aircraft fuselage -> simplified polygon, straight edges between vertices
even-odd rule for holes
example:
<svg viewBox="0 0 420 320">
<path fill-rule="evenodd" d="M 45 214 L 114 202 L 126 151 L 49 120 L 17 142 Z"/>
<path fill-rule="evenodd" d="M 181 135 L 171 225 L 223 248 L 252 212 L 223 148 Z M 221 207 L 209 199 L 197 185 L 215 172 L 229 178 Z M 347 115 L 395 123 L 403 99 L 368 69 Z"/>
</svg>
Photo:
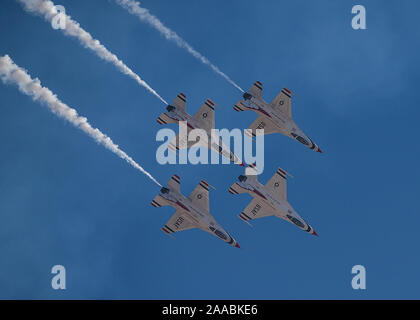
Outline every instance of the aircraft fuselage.
<svg viewBox="0 0 420 320">
<path fill-rule="evenodd" d="M 231 245 L 239 247 L 237 243 L 230 234 L 223 229 L 212 216 L 210 213 L 196 207 L 190 199 L 178 192 L 173 190 L 169 190 L 169 192 L 161 193 L 161 195 L 165 200 L 169 202 L 171 206 L 178 210 L 182 211 L 183 215 L 187 220 L 198 228 L 215 236 L 219 238 L 225 242 Z"/>
<path fill-rule="evenodd" d="M 242 182 L 237 180 L 237 184 L 252 196 L 262 202 L 273 210 L 274 215 L 291 223 L 295 225 L 304 231 L 314 234 L 316 234 L 312 227 L 298 214 L 286 200 L 279 199 L 275 197 L 269 192 L 267 190 L 265 186 L 260 183 L 256 180 L 252 181 L 248 181 L 249 180 Z"/>
<path fill-rule="evenodd" d="M 210 149 L 228 159 L 232 162 L 239 164 L 243 166 L 242 162 L 223 142 L 220 136 L 219 136 L 207 129 L 203 129 L 207 127 L 206 126 L 203 121 L 200 120 L 193 117 L 189 114 L 177 108 L 168 112 L 163 113 L 169 118 L 176 122 L 185 121 L 187 125 L 188 131 L 195 129 L 202 129 L 207 133 L 208 145 Z"/>
<path fill-rule="evenodd" d="M 269 121 L 276 127 L 277 127 L 279 132 L 301 143 L 307 147 L 318 152 L 322 152 L 318 146 L 298 127 L 294 121 L 285 115 L 276 111 L 271 105 L 267 103 L 263 100 L 249 94 L 245 96 L 248 98 L 240 102 L 245 107 L 253 111 L 262 116 Z"/>
</svg>

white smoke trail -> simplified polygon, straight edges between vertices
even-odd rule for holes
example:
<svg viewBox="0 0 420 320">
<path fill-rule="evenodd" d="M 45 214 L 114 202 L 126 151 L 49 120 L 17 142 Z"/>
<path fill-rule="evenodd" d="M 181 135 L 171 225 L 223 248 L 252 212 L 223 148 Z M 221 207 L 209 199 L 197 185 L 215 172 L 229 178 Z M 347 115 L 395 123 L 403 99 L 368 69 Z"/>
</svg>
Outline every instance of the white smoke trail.
<svg viewBox="0 0 420 320">
<path fill-rule="evenodd" d="M 183 39 L 179 36 L 173 31 L 167 27 L 155 16 L 150 13 L 149 10 L 141 7 L 139 2 L 132 0 L 116 0 L 117 3 L 124 8 L 130 13 L 137 16 L 140 20 L 146 22 L 160 32 L 165 38 L 174 42 L 180 47 L 183 48 L 203 63 L 209 66 L 215 72 L 221 76 L 225 79 L 236 88 L 242 92 L 245 91 L 231 79 L 216 66 L 213 64 L 205 57 L 197 51 Z"/>
<path fill-rule="evenodd" d="M 76 110 L 68 106 L 62 102 L 47 88 L 42 86 L 39 79 L 32 79 L 28 73 L 23 69 L 16 65 L 8 55 L 0 57 L 0 77 L 4 83 L 12 83 L 16 84 L 21 92 L 31 97 L 34 101 L 38 101 L 42 104 L 46 105 L 50 111 L 54 113 L 58 116 L 65 119 L 77 128 L 83 131 L 97 142 L 126 161 L 132 166 L 143 173 L 159 186 L 161 185 L 151 174 L 146 171 L 115 144 L 113 142 L 108 136 L 104 134 L 98 129 L 91 126 L 87 120 L 87 118 L 79 116 Z"/>
<path fill-rule="evenodd" d="M 161 96 L 142 79 L 127 66 L 114 54 L 107 50 L 105 46 L 95 39 L 76 22 L 77 21 L 72 20 L 70 16 L 60 13 L 65 15 L 65 28 L 61 29 L 65 35 L 77 38 L 82 45 L 96 53 L 101 58 L 111 63 L 121 72 L 127 75 L 133 79 L 139 84 L 144 87 L 164 103 L 168 104 Z M 52 1 L 38 0 L 16 0 L 23 4 L 25 10 L 31 13 L 39 14 L 44 17 L 45 20 L 51 23 L 53 19 L 58 13 L 57 9 Z"/>
</svg>

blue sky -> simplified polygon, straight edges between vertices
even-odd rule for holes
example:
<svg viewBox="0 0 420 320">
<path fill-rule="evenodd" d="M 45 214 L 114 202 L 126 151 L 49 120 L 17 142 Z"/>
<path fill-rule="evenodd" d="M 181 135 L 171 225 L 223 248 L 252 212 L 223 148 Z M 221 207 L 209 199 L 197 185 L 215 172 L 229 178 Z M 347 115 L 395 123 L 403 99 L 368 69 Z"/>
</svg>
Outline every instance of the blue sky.
<svg viewBox="0 0 420 320">
<path fill-rule="evenodd" d="M 18 91 L 15 86 L 0 85 L 0 257 L 0 298 L 103 299 L 357 299 L 420 298 L 418 291 L 420 262 L 417 245 L 419 224 L 418 197 L 420 170 L 418 166 L 419 72 L 418 53 L 420 46 L 418 22 L 419 3 L 415 1 L 217 1 L 145 1 L 141 3 L 245 89 L 258 79 L 264 84 L 264 96 L 269 102 L 285 85 L 299 94 L 293 101 L 293 119 L 326 153 L 318 154 L 281 135 L 270 135 L 265 138 L 265 170 L 259 181 L 266 182 L 279 166 L 294 174 L 288 183 L 288 201 L 319 233 L 320 237 L 314 237 L 275 217 L 256 220 L 252 229 L 236 217 L 252 198 L 247 195 L 232 196 L 226 191 L 243 169 L 234 165 L 158 165 L 155 159 L 157 124 L 155 120 L 165 106 L 135 82 L 38 17 L 27 14 L 15 1 L 3 1 L 0 6 L 0 55 L 9 54 L 13 60 L 55 93 L 63 102 L 76 109 L 164 184 L 174 172 L 181 176 L 183 193 L 188 195 L 202 177 L 218 189 L 211 192 L 210 207 L 212 214 L 241 244 L 241 249 L 233 248 L 203 232 L 192 230 L 177 234 L 174 241 L 159 230 L 175 211 L 168 207 L 155 209 L 149 203 L 159 190 L 150 180 L 82 133 Z M 232 108 L 241 93 L 216 74 L 111 1 L 61 1 L 68 14 L 121 59 L 170 102 L 180 91 L 187 95 L 187 110 L 193 114 L 207 97 L 223 107 L 216 110 L 216 126 L 220 128 L 245 128 L 256 118 L 253 112 L 236 113 Z M 67 271 L 67 290 L 57 292 L 50 287 L 51 266 L 63 264 Z M 364 4 L 367 10 L 367 30 L 357 32 L 351 28 L 351 9 L 354 4 Z M 351 267 L 358 263 L 367 268 L 367 291 L 354 291 L 351 286 Z"/>
</svg>

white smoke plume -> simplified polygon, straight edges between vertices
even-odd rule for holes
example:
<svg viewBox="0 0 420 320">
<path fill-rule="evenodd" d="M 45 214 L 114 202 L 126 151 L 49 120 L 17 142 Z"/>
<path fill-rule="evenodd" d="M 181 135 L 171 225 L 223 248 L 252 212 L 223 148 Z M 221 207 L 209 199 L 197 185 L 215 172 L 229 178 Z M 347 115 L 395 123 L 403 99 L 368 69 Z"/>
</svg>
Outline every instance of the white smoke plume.
<svg viewBox="0 0 420 320">
<path fill-rule="evenodd" d="M 69 16 L 63 13 L 65 16 L 65 28 L 61 29 L 65 35 L 77 38 L 82 45 L 96 53 L 100 58 L 111 63 L 121 72 L 127 75 L 133 79 L 139 84 L 144 87 L 164 103 L 168 104 L 161 96 L 142 79 L 127 66 L 114 54 L 107 50 L 105 46 L 100 43 L 100 41 L 95 39 L 76 22 Z M 45 20 L 51 23 L 53 19 L 58 13 L 56 7 L 52 1 L 40 0 L 16 0 L 22 4 L 23 4 L 25 11 L 43 16 Z"/>
<path fill-rule="evenodd" d="M 0 77 L 4 83 L 9 83 L 16 84 L 21 92 L 31 97 L 34 101 L 38 101 L 42 104 L 46 105 L 50 111 L 69 122 L 77 128 L 83 131 L 97 142 L 127 162 L 136 169 L 142 172 L 158 185 L 162 186 L 151 174 L 146 171 L 129 156 L 116 145 L 108 136 L 104 134 L 98 129 L 91 126 L 86 118 L 78 115 L 77 111 L 75 109 L 71 108 L 59 100 L 56 95 L 47 88 L 42 86 L 38 78 L 32 79 L 30 75 L 23 69 L 16 65 L 8 55 L 0 57 Z"/>
<path fill-rule="evenodd" d="M 161 33 L 167 40 L 171 40 L 178 46 L 184 49 L 204 64 L 208 65 L 212 70 L 221 76 L 225 79 L 236 88 L 242 92 L 245 91 L 231 79 L 216 66 L 213 64 L 204 56 L 197 51 L 189 44 L 177 34 L 173 31 L 167 27 L 155 16 L 150 13 L 148 9 L 141 7 L 139 2 L 132 0 L 116 0 L 117 3 L 124 8 L 130 13 L 138 17 L 142 21 L 147 23 L 153 27 Z"/>
</svg>

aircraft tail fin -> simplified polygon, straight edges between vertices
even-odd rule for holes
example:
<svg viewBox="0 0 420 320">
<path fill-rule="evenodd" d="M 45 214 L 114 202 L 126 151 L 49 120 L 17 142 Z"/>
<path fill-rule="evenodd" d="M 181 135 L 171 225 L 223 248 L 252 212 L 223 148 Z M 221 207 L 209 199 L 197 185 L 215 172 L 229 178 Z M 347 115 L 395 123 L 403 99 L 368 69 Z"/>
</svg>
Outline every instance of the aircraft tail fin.
<svg viewBox="0 0 420 320">
<path fill-rule="evenodd" d="M 172 118 L 166 113 L 162 113 L 156 120 L 158 123 L 162 125 L 170 123 L 177 123 L 178 121 Z"/>
<path fill-rule="evenodd" d="M 243 104 L 242 105 L 242 100 L 240 101 L 233 106 L 233 109 L 238 112 L 251 110 L 248 107 Z"/>
<path fill-rule="evenodd" d="M 256 181 L 258 176 L 258 172 L 255 163 L 253 163 L 248 166 L 245 170 L 245 175 L 238 176 L 239 184 L 236 182 L 229 187 L 228 191 L 232 194 L 248 193 L 247 189 L 243 187 L 240 183 L 244 181 L 248 181 L 248 179 Z"/>
<path fill-rule="evenodd" d="M 230 186 L 228 190 L 229 192 L 230 193 L 236 195 L 236 194 L 247 193 L 245 189 L 244 191 L 243 187 L 242 189 L 236 182 Z"/>
<path fill-rule="evenodd" d="M 161 196 L 161 194 L 159 194 L 151 201 L 151 205 L 155 207 L 169 206 L 170 205 L 168 201 Z"/>
<path fill-rule="evenodd" d="M 259 172 L 255 162 L 251 164 L 245 169 L 245 175 L 249 178 L 254 179 L 256 180 L 258 176 Z"/>
<path fill-rule="evenodd" d="M 262 99 L 262 84 L 260 81 L 256 81 L 252 86 L 249 91 L 249 93 L 244 93 L 243 97 L 245 100 L 241 100 L 234 105 L 233 107 L 235 111 L 239 112 L 244 111 L 251 110 L 255 111 L 255 109 L 254 108 L 250 108 L 250 106 L 246 105 L 246 100 L 252 99 L 250 98 L 254 97 L 260 99 Z"/>
<path fill-rule="evenodd" d="M 178 123 L 177 117 L 171 116 L 171 112 L 172 113 L 176 110 L 180 110 L 184 112 L 186 112 L 186 97 L 183 93 L 179 93 L 175 99 L 173 101 L 172 105 L 168 105 L 166 108 L 167 112 L 162 113 L 157 119 L 158 124 Z"/>
<path fill-rule="evenodd" d="M 155 207 L 167 206 L 171 205 L 162 195 L 166 193 L 169 193 L 171 189 L 180 193 L 180 178 L 178 175 L 174 174 L 168 182 L 166 187 L 161 188 L 161 193 L 156 196 L 151 202 L 151 204 Z"/>
</svg>

